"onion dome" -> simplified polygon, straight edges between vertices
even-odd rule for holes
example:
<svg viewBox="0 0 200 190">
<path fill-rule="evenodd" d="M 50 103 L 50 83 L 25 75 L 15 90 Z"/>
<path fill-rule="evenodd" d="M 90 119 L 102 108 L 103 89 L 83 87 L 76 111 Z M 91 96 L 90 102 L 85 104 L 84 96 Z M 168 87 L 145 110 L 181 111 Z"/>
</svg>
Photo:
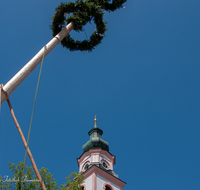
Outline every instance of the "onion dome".
<svg viewBox="0 0 200 190">
<path fill-rule="evenodd" d="M 89 151 L 87 150 L 92 149 L 101 148 L 103 150 L 109 151 L 109 147 L 108 142 L 107 142 L 102 139 L 101 138 L 102 133 L 103 135 L 103 131 L 97 127 L 97 120 L 95 115 L 94 124 L 94 128 L 91 129 L 88 133 L 90 137 L 90 140 L 82 146 L 84 152 Z"/>
</svg>

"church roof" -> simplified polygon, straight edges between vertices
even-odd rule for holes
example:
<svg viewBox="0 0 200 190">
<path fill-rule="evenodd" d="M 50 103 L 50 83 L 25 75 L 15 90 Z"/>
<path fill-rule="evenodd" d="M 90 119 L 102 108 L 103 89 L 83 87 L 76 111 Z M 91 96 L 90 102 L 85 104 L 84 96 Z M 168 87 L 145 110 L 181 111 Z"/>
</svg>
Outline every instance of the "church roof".
<svg viewBox="0 0 200 190">
<path fill-rule="evenodd" d="M 109 146 L 108 142 L 104 141 L 101 137 L 101 136 L 103 133 L 103 131 L 102 130 L 98 128 L 96 122 L 97 122 L 96 115 L 94 120 L 95 124 L 94 122 L 94 128 L 91 129 L 88 133 L 90 137 L 90 140 L 83 145 L 83 147 L 82 147 L 84 152 L 89 151 L 87 150 L 92 149 L 101 148 L 103 150 L 109 151 Z"/>
</svg>

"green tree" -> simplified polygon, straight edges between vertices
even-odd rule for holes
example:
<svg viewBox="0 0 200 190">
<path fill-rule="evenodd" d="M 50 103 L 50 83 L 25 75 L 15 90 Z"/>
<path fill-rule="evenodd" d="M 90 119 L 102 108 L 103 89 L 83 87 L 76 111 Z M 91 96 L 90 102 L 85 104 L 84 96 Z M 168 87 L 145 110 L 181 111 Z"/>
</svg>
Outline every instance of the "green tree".
<svg viewBox="0 0 200 190">
<path fill-rule="evenodd" d="M 33 169 L 33 167 L 29 167 L 25 166 L 25 172 L 23 176 L 23 169 L 24 163 L 22 162 L 17 163 L 19 164 L 9 163 L 9 168 L 12 173 L 12 177 L 6 176 L 0 176 L 0 190 L 42 190 L 42 189 L 37 178 Z M 66 184 L 65 184 L 58 186 L 57 182 L 53 177 L 53 176 L 50 172 L 49 173 L 47 168 L 42 167 L 39 171 L 47 190 L 80 190 L 82 189 L 81 185 L 83 182 L 83 177 L 82 173 L 75 172 L 71 173 L 67 178 L 66 176 Z"/>
</svg>

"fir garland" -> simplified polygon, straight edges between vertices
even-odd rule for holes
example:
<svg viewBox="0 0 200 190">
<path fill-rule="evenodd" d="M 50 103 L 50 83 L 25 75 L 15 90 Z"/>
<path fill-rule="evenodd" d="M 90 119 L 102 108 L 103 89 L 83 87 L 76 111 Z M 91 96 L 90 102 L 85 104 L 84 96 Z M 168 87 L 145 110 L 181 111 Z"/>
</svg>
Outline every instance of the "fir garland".
<svg viewBox="0 0 200 190">
<path fill-rule="evenodd" d="M 121 8 L 125 8 L 123 7 L 123 3 L 124 3 L 128 0 L 88 0 L 89 2 L 93 2 L 100 5 L 102 8 L 103 9 L 107 11 L 116 11 L 114 10 Z"/>
<path fill-rule="evenodd" d="M 72 39 L 69 34 L 61 41 L 61 44 L 65 47 L 70 49 L 70 51 L 80 50 L 81 51 L 92 51 L 93 48 L 99 44 L 100 44 L 104 36 L 106 29 L 106 24 L 103 20 L 103 12 L 100 6 L 99 5 L 95 5 L 94 2 L 85 2 L 81 1 L 76 1 L 75 3 L 71 2 L 67 3 L 62 3 L 56 8 L 56 12 L 52 18 L 52 23 L 51 28 L 53 32 L 53 37 L 59 33 L 62 29 L 62 27 L 71 22 L 73 22 L 74 30 L 79 32 L 83 30 L 83 26 L 88 22 L 91 22 L 92 18 L 93 19 L 95 24 L 96 24 L 96 31 L 91 35 L 90 40 L 86 40 L 80 41 Z M 73 15 L 67 18 L 65 16 L 70 13 L 73 13 Z"/>
</svg>

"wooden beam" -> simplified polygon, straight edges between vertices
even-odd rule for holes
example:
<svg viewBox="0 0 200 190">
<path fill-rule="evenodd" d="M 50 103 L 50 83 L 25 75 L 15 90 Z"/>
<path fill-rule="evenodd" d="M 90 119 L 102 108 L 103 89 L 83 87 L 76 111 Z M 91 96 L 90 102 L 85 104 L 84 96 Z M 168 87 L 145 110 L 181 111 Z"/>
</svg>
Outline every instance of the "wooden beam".
<svg viewBox="0 0 200 190">
<path fill-rule="evenodd" d="M 44 182 L 43 182 L 38 169 L 37 168 L 36 164 L 29 148 L 27 145 L 26 139 L 25 138 L 23 134 L 19 124 L 16 118 L 11 104 L 8 96 L 6 92 L 3 91 L 2 95 L 3 93 L 6 97 L 7 102 L 10 109 L 11 115 L 13 119 L 19 133 L 23 143 L 28 154 L 34 170 L 37 177 L 39 181 L 42 188 L 42 190 L 46 190 L 46 188 Z"/>
<path fill-rule="evenodd" d="M 71 22 L 63 29 L 48 43 L 27 63 L 14 77 L 3 86 L 3 91 L 7 93 L 8 95 L 9 96 L 25 79 L 39 64 L 42 60 L 43 55 L 44 51 L 44 48 L 46 48 L 45 53 L 45 57 L 59 44 L 73 28 L 73 23 Z M 6 99 L 6 97 L 4 93 L 3 92 L 0 100 L 0 104 L 2 104 Z"/>
</svg>

